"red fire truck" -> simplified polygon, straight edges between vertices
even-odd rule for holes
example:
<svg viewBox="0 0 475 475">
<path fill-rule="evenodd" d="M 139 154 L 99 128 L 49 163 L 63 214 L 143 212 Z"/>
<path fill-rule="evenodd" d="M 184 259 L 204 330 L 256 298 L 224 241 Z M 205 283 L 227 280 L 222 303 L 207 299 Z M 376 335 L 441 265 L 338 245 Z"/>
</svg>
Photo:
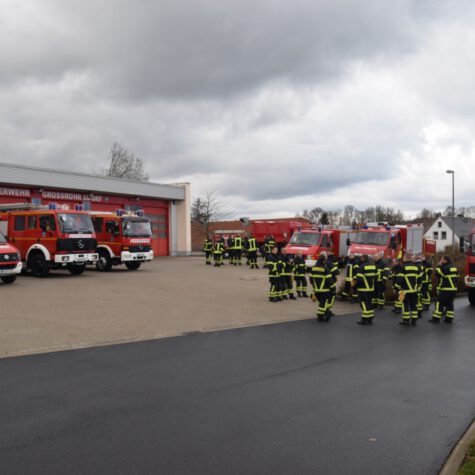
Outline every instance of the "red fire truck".
<svg viewBox="0 0 475 475">
<path fill-rule="evenodd" d="M 283 248 L 290 240 L 291 237 L 295 231 L 306 228 L 310 228 L 310 224 L 295 220 L 250 220 L 246 217 L 240 219 L 240 221 L 246 228 L 246 230 L 252 233 L 256 240 L 257 245 L 260 247 L 264 244 L 266 237 L 273 236 L 276 243 L 279 248 Z"/>
<path fill-rule="evenodd" d="M 294 232 L 290 241 L 283 250 L 283 253 L 293 257 L 300 250 L 305 259 L 305 263 L 308 268 L 313 267 L 321 253 L 325 251 L 329 251 L 333 252 L 341 265 L 345 261 L 348 249 L 348 240 L 357 233 L 350 228 L 329 228 L 320 227 L 313 229 L 304 229 Z"/>
<path fill-rule="evenodd" d="M 464 281 L 467 288 L 468 293 L 468 297 L 470 305 L 475 306 L 475 227 L 471 232 L 468 242 L 462 239 L 460 241 L 460 245 L 461 251 L 466 253 L 466 275 Z"/>
<path fill-rule="evenodd" d="M 73 276 L 84 273 L 86 263 L 97 261 L 98 257 L 96 250 L 96 239 L 91 219 L 87 213 L 76 209 L 70 210 L 51 203 L 48 207 L 25 204 L 0 205 L 0 230 L 6 235 L 8 242 L 15 245 L 18 249 L 22 260 L 25 265 L 35 276 L 42 277 L 47 275 L 51 269 L 67 268 Z"/>
<path fill-rule="evenodd" d="M 8 284 L 12 283 L 16 280 L 17 274 L 21 273 L 22 269 L 22 264 L 19 252 L 17 248 L 12 245 L 8 243 L 4 235 L 0 231 L 0 278 L 4 283 Z"/>
<path fill-rule="evenodd" d="M 386 223 L 368 223 L 358 230 L 355 236 L 350 241 L 349 252 L 359 255 L 365 254 L 374 256 L 380 252 L 387 258 L 392 259 L 403 256 L 407 250 L 415 254 L 423 253 L 429 256 L 435 254 L 436 248 L 435 241 L 424 239 L 424 226 L 417 224 L 399 225 L 391 226 Z"/>
<path fill-rule="evenodd" d="M 150 262 L 154 256 L 151 243 L 152 233 L 150 222 L 147 218 L 143 217 L 143 211 L 136 211 L 135 215 L 129 214 L 124 214 L 123 210 L 117 210 L 116 214 L 109 212 L 90 212 L 98 242 L 97 249 L 99 257 L 96 263 L 97 269 L 101 271 L 109 271 L 113 265 L 117 265 L 124 264 L 130 270 L 135 270 L 139 268 L 142 262 Z"/>
</svg>

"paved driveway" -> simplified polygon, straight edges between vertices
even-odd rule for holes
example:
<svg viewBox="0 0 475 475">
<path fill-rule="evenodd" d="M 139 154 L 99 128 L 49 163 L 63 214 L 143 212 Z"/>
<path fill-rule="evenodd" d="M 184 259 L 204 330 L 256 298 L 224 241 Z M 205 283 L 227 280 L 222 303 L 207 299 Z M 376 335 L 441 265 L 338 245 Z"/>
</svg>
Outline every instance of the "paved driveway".
<svg viewBox="0 0 475 475">
<path fill-rule="evenodd" d="M 303 319 L 315 315 L 315 305 L 309 299 L 275 304 L 268 303 L 268 279 L 266 270 L 251 271 L 247 266 L 237 267 L 227 265 L 220 268 L 206 266 L 202 257 L 158 258 L 135 272 L 128 271 L 123 266 L 115 268 L 109 273 L 102 273 L 91 270 L 80 276 L 72 276 L 66 271 L 57 271 L 43 279 L 23 275 L 12 285 L 0 285 L 0 357 L 39 353 L 179 335 L 188 332 L 219 329 Z M 349 304 L 337 302 L 335 309 L 337 313 L 349 313 L 355 308 Z"/>
<path fill-rule="evenodd" d="M 339 317 L 327 325 L 305 321 L 246 328 L 136 343 L 0 360 L 0 474 L 189 474 L 436 474 L 451 448 L 475 414 L 475 314 L 464 299 L 457 302 L 458 316 L 455 325 L 434 327 L 425 321 L 415 328 L 402 328 L 389 312 L 379 315 L 373 327 L 356 326 L 356 316 Z"/>
</svg>

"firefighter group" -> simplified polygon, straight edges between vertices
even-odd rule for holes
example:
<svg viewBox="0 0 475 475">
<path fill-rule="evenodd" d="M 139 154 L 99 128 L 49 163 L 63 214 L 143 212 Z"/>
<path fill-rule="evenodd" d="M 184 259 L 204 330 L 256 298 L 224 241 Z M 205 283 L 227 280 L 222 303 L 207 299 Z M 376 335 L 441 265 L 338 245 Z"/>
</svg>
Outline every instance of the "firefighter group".
<svg viewBox="0 0 475 475">
<path fill-rule="evenodd" d="M 452 325 L 455 316 L 454 309 L 454 301 L 457 291 L 459 275 L 449 256 L 443 256 L 434 271 L 432 264 L 423 254 L 413 254 L 407 251 L 402 258 L 395 259 L 390 264 L 381 252 L 375 256 L 349 254 L 344 264 L 346 268 L 345 283 L 340 299 L 359 303 L 361 308 L 361 318 L 356 322 L 360 325 L 372 325 L 376 310 L 383 309 L 385 304 L 385 295 L 389 281 L 396 296 L 392 312 L 401 315 L 400 325 L 408 327 L 416 326 L 418 321 L 431 305 L 432 274 L 435 274 L 437 298 L 430 322 L 438 325 L 441 321 Z M 244 256 L 247 264 L 251 269 L 258 269 L 258 251 L 262 255 L 264 262 L 263 267 L 267 268 L 270 286 L 269 293 L 269 301 L 274 303 L 301 298 L 310 298 L 317 303 L 316 317 L 318 322 L 329 322 L 334 314 L 332 310 L 337 296 L 337 278 L 340 272 L 339 262 L 332 252 L 322 252 L 311 270 L 309 277 L 311 291 L 309 293 L 306 272 L 306 262 L 300 251 L 293 257 L 281 252 L 272 236 L 268 236 L 260 248 L 251 233 L 245 236 L 231 236 L 225 241 L 222 237 L 214 242 L 208 236 L 203 247 L 207 265 L 223 266 L 225 251 L 229 256 L 229 265 L 242 266 Z"/>
</svg>

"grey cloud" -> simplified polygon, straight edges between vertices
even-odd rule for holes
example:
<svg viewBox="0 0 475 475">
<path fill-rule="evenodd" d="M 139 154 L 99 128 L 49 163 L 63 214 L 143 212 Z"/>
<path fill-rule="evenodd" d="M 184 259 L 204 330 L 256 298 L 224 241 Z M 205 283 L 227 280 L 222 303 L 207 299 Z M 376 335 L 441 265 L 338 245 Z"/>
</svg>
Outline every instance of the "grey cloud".
<svg viewBox="0 0 475 475">
<path fill-rule="evenodd" d="M 134 3 L 114 0 L 71 2 L 49 0 L 46 14 L 51 14 L 51 21 L 38 24 L 38 30 L 28 31 L 32 41 L 24 41 L 13 33 L 13 45 L 8 48 L 12 52 L 1 60 L 3 75 L 39 78 L 71 70 L 89 70 L 98 76 L 109 93 L 135 99 L 156 97 L 185 98 L 203 97 L 218 98 L 257 88 L 270 81 L 287 81 L 299 83 L 321 82 L 342 74 L 350 61 L 371 59 L 376 56 L 390 57 L 410 50 L 414 47 L 415 27 L 406 7 L 410 1 L 388 1 L 366 2 L 363 8 L 360 1 L 332 0 L 296 0 L 287 2 L 239 0 L 220 2 L 213 0 L 146 2 Z"/>
</svg>

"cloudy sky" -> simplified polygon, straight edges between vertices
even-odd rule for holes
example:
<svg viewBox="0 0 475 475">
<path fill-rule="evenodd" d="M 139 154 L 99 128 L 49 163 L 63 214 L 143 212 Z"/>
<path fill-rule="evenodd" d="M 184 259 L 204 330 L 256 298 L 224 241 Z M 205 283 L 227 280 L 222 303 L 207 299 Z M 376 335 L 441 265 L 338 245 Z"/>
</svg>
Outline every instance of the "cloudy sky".
<svg viewBox="0 0 475 475">
<path fill-rule="evenodd" d="M 471 0 L 125 0 L 0 0 L 0 162 L 91 172 L 107 165 L 110 146 L 117 141 L 141 158 L 152 180 L 159 182 L 191 181 L 194 198 L 208 190 L 216 190 L 236 216 L 264 217 L 293 215 L 305 208 L 338 209 L 349 203 L 359 208 L 381 204 L 415 214 L 424 207 L 442 209 L 451 202 L 451 178 L 446 169 L 456 170 L 456 206 L 475 205 L 475 2 Z"/>
</svg>

